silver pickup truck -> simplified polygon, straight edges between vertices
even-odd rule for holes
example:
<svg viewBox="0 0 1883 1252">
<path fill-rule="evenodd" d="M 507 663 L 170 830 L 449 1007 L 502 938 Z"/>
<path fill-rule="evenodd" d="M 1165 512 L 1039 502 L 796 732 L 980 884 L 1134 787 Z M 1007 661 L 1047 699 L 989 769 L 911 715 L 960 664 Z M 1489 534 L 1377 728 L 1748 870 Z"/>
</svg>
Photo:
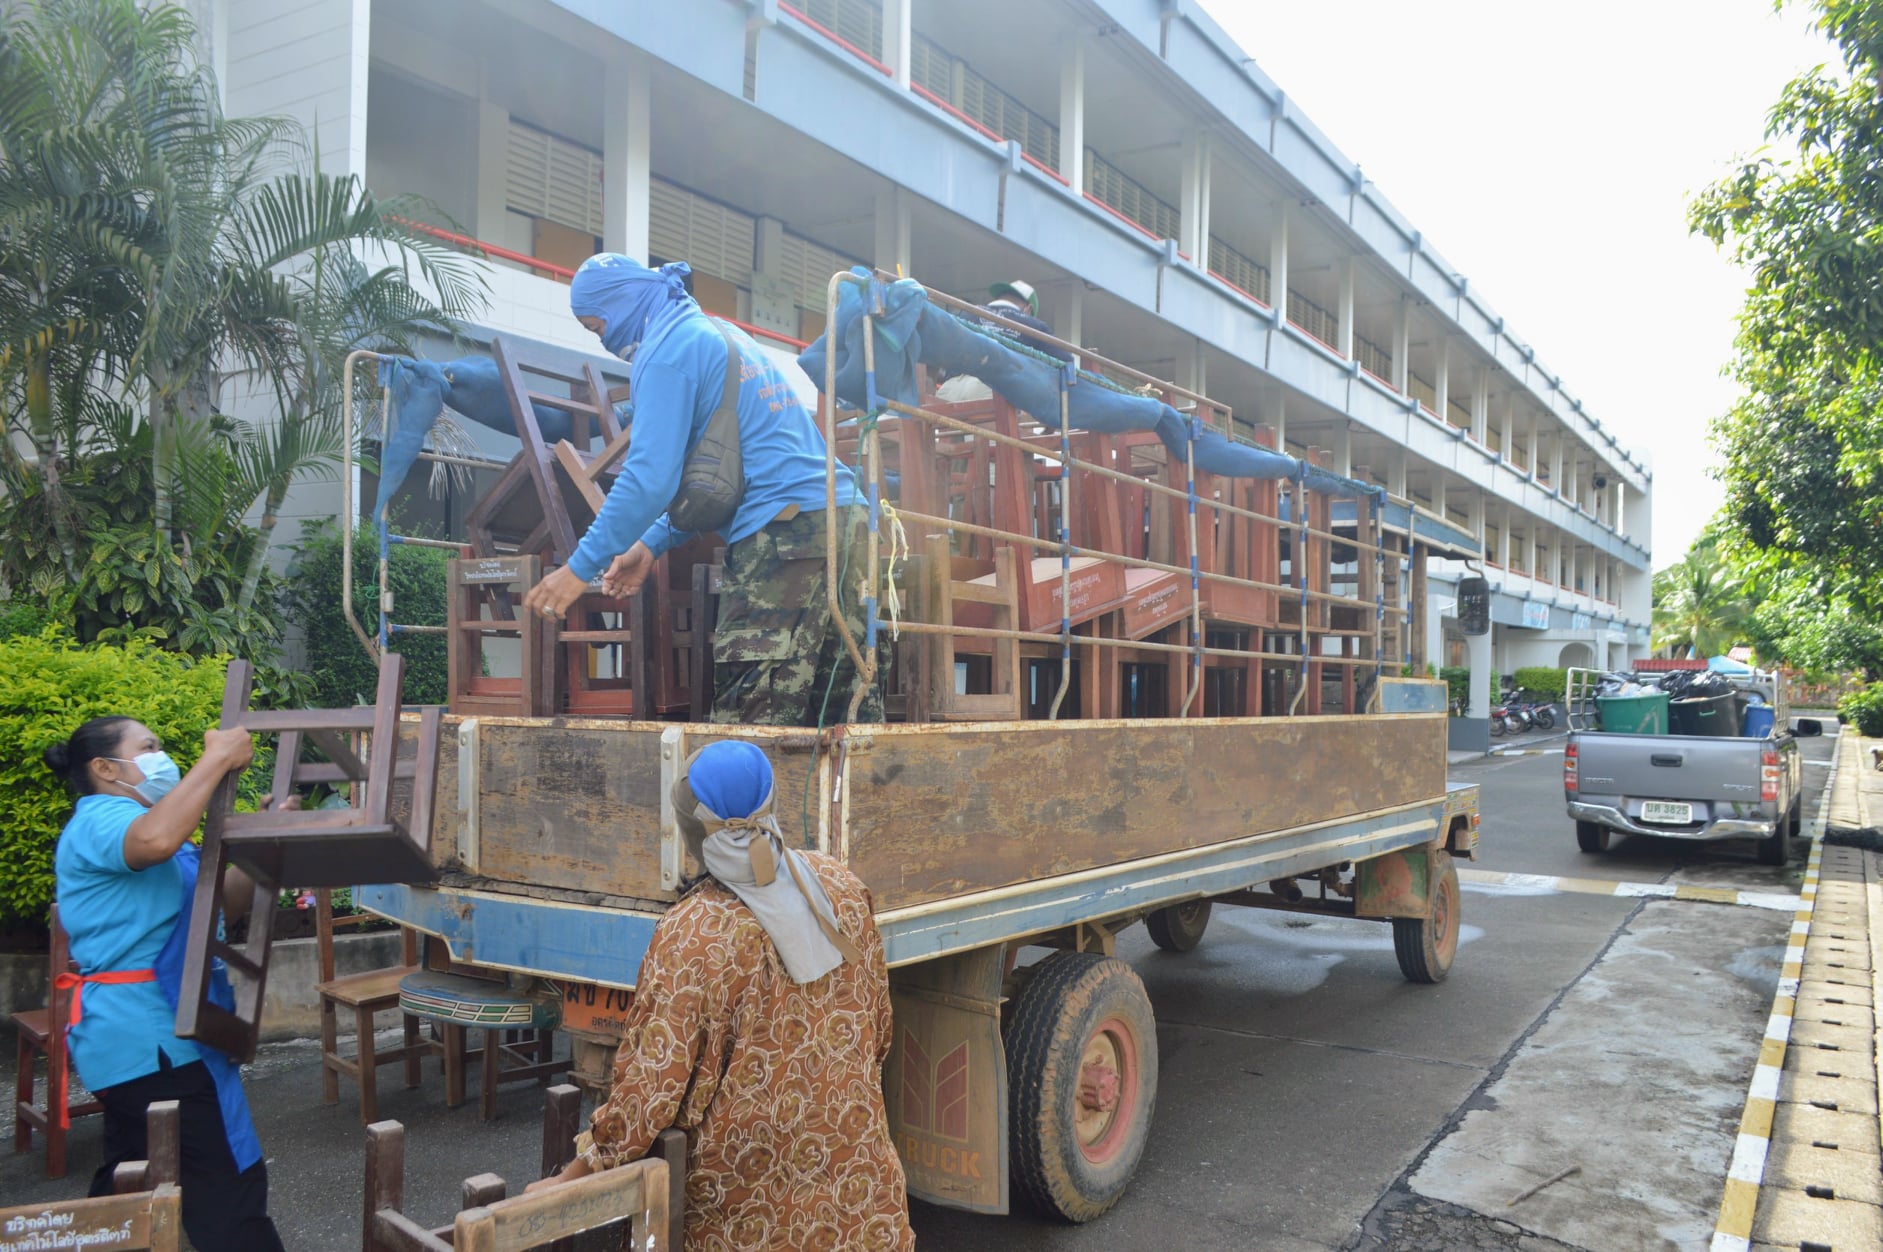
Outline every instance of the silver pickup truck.
<svg viewBox="0 0 1883 1252">
<path fill-rule="evenodd" d="M 1763 737 L 1611 732 L 1592 729 L 1595 701 L 1587 695 L 1591 681 L 1583 671 L 1572 671 L 1569 703 L 1572 729 L 1564 751 L 1564 786 L 1568 815 L 1575 820 L 1578 845 L 1585 854 L 1606 852 L 1614 832 L 1695 841 L 1754 838 L 1761 863 L 1782 866 L 1789 861 L 1791 839 L 1800 833 L 1802 761 L 1796 737 L 1788 726 L 1782 690 L 1775 679 L 1766 679 L 1761 694 L 1774 708 L 1774 730 Z"/>
</svg>

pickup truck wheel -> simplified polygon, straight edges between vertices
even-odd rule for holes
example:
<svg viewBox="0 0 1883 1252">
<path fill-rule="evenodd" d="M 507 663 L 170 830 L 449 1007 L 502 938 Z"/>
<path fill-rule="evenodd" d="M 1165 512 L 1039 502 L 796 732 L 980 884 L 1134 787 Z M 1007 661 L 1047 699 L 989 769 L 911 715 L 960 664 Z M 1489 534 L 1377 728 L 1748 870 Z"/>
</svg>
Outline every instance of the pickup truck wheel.
<svg viewBox="0 0 1883 1252">
<path fill-rule="evenodd" d="M 1791 838 L 1800 838 L 1803 832 L 1802 819 L 1802 797 L 1795 798 L 1789 815 L 1788 826 Z"/>
<path fill-rule="evenodd" d="M 1442 858 L 1443 868 L 1432 888 L 1425 918 L 1393 918 L 1395 953 L 1404 976 L 1410 981 L 1429 984 L 1441 982 L 1447 977 L 1456 954 L 1460 927 L 1460 891 L 1457 870 L 1448 856 Z"/>
<path fill-rule="evenodd" d="M 1580 821 L 1576 822 L 1576 835 L 1579 848 L 1584 854 L 1597 854 L 1606 852 L 1610 844 L 1612 832 L 1607 828 L 1593 822 Z"/>
<path fill-rule="evenodd" d="M 1773 834 L 1758 841 L 1757 856 L 1759 863 L 1769 866 L 1783 867 L 1789 863 L 1792 824 L 1788 815 L 1778 821 Z"/>
<path fill-rule="evenodd" d="M 1006 1034 L 1010 1104 L 1010 1155 L 1014 1188 L 1040 1210 L 1075 1223 L 1100 1216 L 1120 1198 L 1135 1171 L 1148 1140 L 1158 1081 L 1157 1045 L 1151 1004 L 1135 971 L 1122 961 L 1089 953 L 1060 952 L 1042 960 L 1018 997 Z"/>
<path fill-rule="evenodd" d="M 1148 915 L 1145 919 L 1148 935 L 1159 948 L 1169 952 L 1186 953 L 1196 948 L 1203 937 L 1211 916 L 1212 907 L 1210 900 L 1195 900 L 1162 908 Z"/>
</svg>

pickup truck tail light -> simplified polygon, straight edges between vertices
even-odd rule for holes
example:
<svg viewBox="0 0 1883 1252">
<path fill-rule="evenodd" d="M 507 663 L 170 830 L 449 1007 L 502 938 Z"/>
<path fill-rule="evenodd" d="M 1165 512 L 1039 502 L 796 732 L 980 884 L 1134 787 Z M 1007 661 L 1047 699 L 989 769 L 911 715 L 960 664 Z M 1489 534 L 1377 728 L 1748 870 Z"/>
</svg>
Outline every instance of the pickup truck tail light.
<svg viewBox="0 0 1883 1252">
<path fill-rule="evenodd" d="M 1775 747 L 1763 747 L 1761 754 L 1761 802 L 1774 802 L 1778 799 L 1780 776 L 1779 758 Z"/>
<path fill-rule="evenodd" d="M 1566 747 L 1564 751 L 1564 787 L 1566 792 L 1571 793 L 1577 792 L 1579 788 L 1578 775 L 1578 746 L 1572 741 Z"/>
</svg>

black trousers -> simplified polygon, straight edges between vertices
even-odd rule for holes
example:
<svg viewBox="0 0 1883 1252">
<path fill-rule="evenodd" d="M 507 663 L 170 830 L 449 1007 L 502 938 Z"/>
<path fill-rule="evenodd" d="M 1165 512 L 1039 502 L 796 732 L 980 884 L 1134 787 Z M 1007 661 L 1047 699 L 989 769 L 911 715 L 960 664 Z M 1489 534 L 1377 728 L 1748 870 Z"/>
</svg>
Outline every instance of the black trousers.
<svg viewBox="0 0 1883 1252">
<path fill-rule="evenodd" d="M 111 1195 L 113 1171 L 119 1163 L 148 1159 L 146 1112 L 151 1102 L 179 1100 L 181 1216 L 185 1232 L 199 1252 L 284 1252 L 283 1245 L 267 1210 L 267 1177 L 265 1160 L 239 1172 L 229 1148 L 214 1082 L 201 1061 L 175 1066 L 159 1052 L 159 1071 L 97 1092 L 103 1105 L 105 1160 L 92 1179 L 90 1196 Z"/>
</svg>

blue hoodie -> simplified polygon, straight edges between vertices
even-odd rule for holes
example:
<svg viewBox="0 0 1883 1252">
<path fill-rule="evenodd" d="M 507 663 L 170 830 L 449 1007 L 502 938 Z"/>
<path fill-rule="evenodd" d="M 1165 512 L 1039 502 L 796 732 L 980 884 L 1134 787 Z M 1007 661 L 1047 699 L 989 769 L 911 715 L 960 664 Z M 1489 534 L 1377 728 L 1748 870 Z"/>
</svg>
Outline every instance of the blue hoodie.
<svg viewBox="0 0 1883 1252">
<path fill-rule="evenodd" d="M 654 272 L 619 254 L 602 254 L 585 261 L 571 284 L 571 313 L 604 321 L 603 344 L 619 356 L 633 350 L 630 380 L 634 416 L 629 451 L 598 516 L 581 539 L 567 566 L 584 581 L 592 580 L 638 539 L 658 557 L 690 536 L 671 527 L 665 512 L 678 490 L 684 464 L 722 398 L 727 360 L 726 341 L 682 286 L 687 267 L 677 262 Z M 723 538 L 734 544 L 757 532 L 791 505 L 806 513 L 825 508 L 826 441 L 784 374 L 742 330 L 726 327 L 742 357 L 739 417 L 746 483 L 742 500 Z M 863 502 L 853 473 L 840 462 L 836 469 L 839 507 Z"/>
</svg>

